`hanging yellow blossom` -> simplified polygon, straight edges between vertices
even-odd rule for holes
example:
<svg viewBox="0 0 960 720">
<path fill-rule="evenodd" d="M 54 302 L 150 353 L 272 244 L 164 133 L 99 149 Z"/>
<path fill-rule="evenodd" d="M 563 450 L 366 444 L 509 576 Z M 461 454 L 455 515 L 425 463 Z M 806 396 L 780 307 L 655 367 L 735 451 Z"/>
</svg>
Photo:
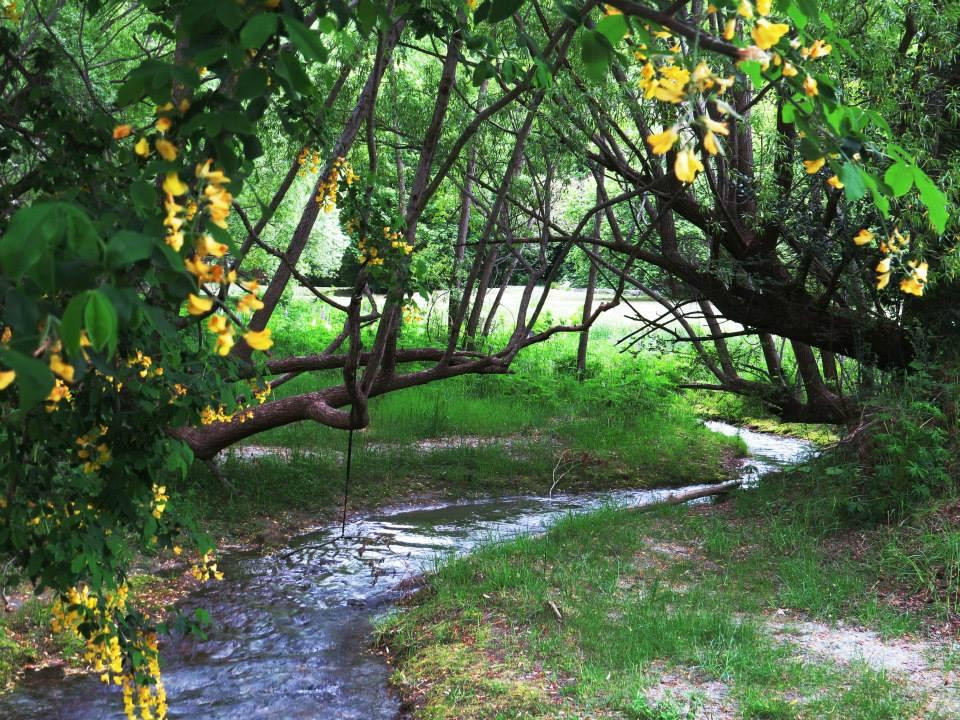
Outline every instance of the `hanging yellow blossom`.
<svg viewBox="0 0 960 720">
<path fill-rule="evenodd" d="M 818 39 L 808 48 L 801 48 L 801 56 L 806 59 L 814 60 L 827 56 L 832 50 L 832 45 L 825 43 L 820 39 Z"/>
<path fill-rule="evenodd" d="M 189 314 L 194 315 L 202 315 L 210 311 L 213 306 L 213 298 L 202 298 L 192 293 L 188 294 L 187 307 Z"/>
<path fill-rule="evenodd" d="M 182 182 L 176 172 L 171 172 L 166 174 L 162 187 L 165 192 L 172 196 L 177 197 L 186 194 L 190 188 L 186 184 Z"/>
<path fill-rule="evenodd" d="M 161 133 L 165 133 L 171 128 L 172 124 L 172 120 L 167 117 L 160 117 L 155 123 L 155 128 Z"/>
<path fill-rule="evenodd" d="M 652 134 L 645 139 L 651 147 L 652 152 L 656 155 L 662 155 L 670 151 L 679 138 L 674 126 L 659 133 Z"/>
<path fill-rule="evenodd" d="M 227 330 L 218 334 L 215 346 L 215 352 L 221 356 L 225 356 L 229 354 L 235 342 L 231 325 Z"/>
<path fill-rule="evenodd" d="M 756 0 L 755 8 L 758 14 L 762 16 L 770 15 L 771 10 L 772 0 Z"/>
<path fill-rule="evenodd" d="M 112 132 L 112 136 L 114 140 L 118 140 L 123 139 L 127 137 L 132 133 L 132 129 L 131 125 L 127 124 L 122 124 L 115 126 Z"/>
<path fill-rule="evenodd" d="M 826 181 L 828 185 L 835 189 L 843 189 L 844 185 L 837 175 L 833 175 Z"/>
<path fill-rule="evenodd" d="M 819 93 L 817 80 L 808 74 L 803 81 L 803 89 L 806 95 L 810 97 L 816 97 Z"/>
<path fill-rule="evenodd" d="M 145 137 L 141 137 L 134 146 L 134 150 L 137 155 L 141 157 L 147 157 L 151 152 L 149 141 Z"/>
<path fill-rule="evenodd" d="M 11 385 L 11 383 L 15 380 L 16 374 L 12 369 L 7 371 L 0 371 L 0 390 L 4 390 Z"/>
<path fill-rule="evenodd" d="M 270 348 L 273 344 L 271 337 L 271 329 L 267 329 L 260 331 L 249 331 L 243 335 L 244 340 L 252 349 L 265 351 Z"/>
<path fill-rule="evenodd" d="M 737 23 L 736 19 L 732 18 L 726 21 L 724 27 L 722 35 L 725 40 L 729 41 L 733 39 L 736 31 L 736 27 Z"/>
<path fill-rule="evenodd" d="M 737 10 L 737 14 L 745 18 L 749 19 L 753 17 L 753 7 L 750 0 L 741 0 L 738 6 Z"/>
<path fill-rule="evenodd" d="M 49 366 L 51 371 L 67 382 L 73 382 L 75 370 L 72 365 L 63 361 L 59 353 L 51 353 L 49 360 Z"/>
<path fill-rule="evenodd" d="M 678 152 L 674 165 L 674 174 L 681 182 L 688 183 L 694 182 L 698 173 L 705 169 L 699 158 L 693 150 L 686 148 Z"/>
<path fill-rule="evenodd" d="M 925 261 L 918 264 L 911 260 L 908 264 L 911 268 L 911 274 L 900 282 L 900 288 L 902 292 L 919 297 L 923 295 L 928 273 L 928 265 Z"/>
<path fill-rule="evenodd" d="M 157 151 L 164 160 L 171 162 L 176 159 L 178 152 L 177 148 L 175 144 L 163 138 L 160 138 L 155 141 L 155 146 Z"/>
<path fill-rule="evenodd" d="M 218 334 L 221 333 L 226 332 L 228 328 L 228 323 L 226 317 L 222 315 L 217 314 L 210 316 L 207 322 L 207 327 L 210 332 Z"/>
<path fill-rule="evenodd" d="M 199 237 L 195 242 L 195 247 L 199 255 L 204 256 L 212 256 L 218 258 L 223 257 L 227 252 L 229 248 L 226 244 L 216 242 L 210 235 L 204 234 Z"/>
<path fill-rule="evenodd" d="M 803 163 L 806 173 L 811 175 L 816 173 L 826 164 L 826 157 L 821 157 L 816 159 L 803 161 Z"/>
<path fill-rule="evenodd" d="M 751 33 L 753 39 L 757 46 L 763 50 L 769 49 L 778 43 L 780 40 L 790 29 L 789 25 L 782 23 L 773 23 L 761 18 L 757 22 Z"/>
<path fill-rule="evenodd" d="M 785 61 L 782 68 L 782 73 L 783 77 L 794 77 L 800 73 L 795 66 L 791 63 L 789 61 Z"/>
<path fill-rule="evenodd" d="M 870 243 L 874 240 L 875 234 L 868 229 L 862 227 L 853 238 L 853 242 L 858 246 L 862 246 Z"/>
<path fill-rule="evenodd" d="M 711 131 L 708 130 L 705 134 L 703 140 L 703 146 L 710 155 L 716 155 L 719 153 L 719 149 L 715 134 Z"/>
</svg>

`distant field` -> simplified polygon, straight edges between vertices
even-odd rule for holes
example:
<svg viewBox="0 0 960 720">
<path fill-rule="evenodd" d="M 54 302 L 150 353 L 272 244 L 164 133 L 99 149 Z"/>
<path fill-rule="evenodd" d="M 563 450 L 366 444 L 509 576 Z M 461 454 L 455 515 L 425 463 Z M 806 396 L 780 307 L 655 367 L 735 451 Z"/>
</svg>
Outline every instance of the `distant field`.
<svg viewBox="0 0 960 720">
<path fill-rule="evenodd" d="M 638 325 L 636 315 L 652 320 L 659 318 L 666 310 L 659 304 L 637 295 L 628 295 L 618 306 L 603 313 L 595 326 L 622 329 L 634 329 Z M 585 291 L 577 288 L 555 288 L 550 291 L 545 309 L 557 321 L 578 320 L 582 311 Z M 523 291 L 523 286 L 509 286 L 497 314 L 497 322 L 503 324 L 513 324 Z M 429 299 L 417 295 L 417 303 L 425 313 L 432 308 L 433 313 L 445 313 L 447 305 L 447 293 L 437 293 Z M 699 320 L 699 310 L 694 304 L 685 308 L 692 325 L 697 326 L 704 324 Z M 595 305 L 608 300 L 612 297 L 612 291 L 603 288 L 595 293 Z M 317 289 L 330 294 L 347 293 L 349 289 L 328 287 Z M 299 299 L 307 299 L 313 296 L 303 287 L 297 289 L 295 296 Z M 741 329 L 739 325 L 724 320 L 722 325 L 729 330 Z M 538 290 L 530 305 L 535 307 L 542 291 Z M 492 304 L 495 291 L 485 303 L 487 308 Z M 384 296 L 376 295 L 377 303 L 383 303 Z M 667 325 L 677 324 L 673 321 Z"/>
</svg>

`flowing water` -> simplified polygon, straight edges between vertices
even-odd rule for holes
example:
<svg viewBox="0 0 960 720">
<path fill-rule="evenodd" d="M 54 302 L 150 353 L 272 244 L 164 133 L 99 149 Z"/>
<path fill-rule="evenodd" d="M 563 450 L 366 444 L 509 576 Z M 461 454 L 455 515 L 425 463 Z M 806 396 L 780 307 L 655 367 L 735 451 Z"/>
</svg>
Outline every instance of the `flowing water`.
<svg viewBox="0 0 960 720">
<path fill-rule="evenodd" d="M 399 702 L 388 690 L 388 666 L 370 650 L 370 619 L 383 612 L 400 596 L 403 581 L 432 568 L 440 557 L 469 550 L 490 540 L 540 531 L 565 513 L 588 511 L 606 504 L 643 505 L 675 490 L 618 491 L 553 497 L 518 497 L 378 511 L 346 525 L 346 539 L 340 539 L 340 526 L 305 534 L 271 555 L 237 554 L 224 560 L 225 581 L 208 585 L 185 600 L 182 609 L 207 608 L 214 622 L 206 641 L 172 639 L 162 648 L 164 678 L 172 717 L 196 720 L 250 720 L 257 718 L 292 720 L 394 719 L 399 715 Z M 118 689 L 109 689 L 90 676 L 59 677 L 41 671 L 25 678 L 15 693 L 0 697 L 0 718 L 7 720 L 47 719 L 100 720 L 123 717 Z M 812 450 L 809 443 L 710 422 L 711 430 L 742 437 L 751 455 L 744 467 L 744 479 L 753 483 L 765 472 L 800 460 Z"/>
</svg>

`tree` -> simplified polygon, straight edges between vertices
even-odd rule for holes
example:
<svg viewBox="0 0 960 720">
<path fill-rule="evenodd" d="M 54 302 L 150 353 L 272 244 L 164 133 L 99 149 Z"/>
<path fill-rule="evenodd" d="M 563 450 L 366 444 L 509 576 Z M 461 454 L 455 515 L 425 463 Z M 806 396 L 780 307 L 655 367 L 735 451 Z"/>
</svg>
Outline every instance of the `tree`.
<svg viewBox="0 0 960 720">
<path fill-rule="evenodd" d="M 142 3 L 36 3 L 24 14 L 11 2 L 0 25 L 0 153 L 0 276 L 3 310 L 0 386 L 7 485 L 0 521 L 0 546 L 24 576 L 59 593 L 59 622 L 83 633 L 106 681 L 123 685 L 129 715 L 164 716 L 154 630 L 126 601 L 127 537 L 147 553 L 188 544 L 199 579 L 218 576 L 211 542 L 176 518 L 166 480 L 238 441 L 279 425 L 306 420 L 348 430 L 368 425 L 370 397 L 469 373 L 505 373 L 521 350 L 563 332 L 582 333 L 632 285 L 676 311 L 676 303 L 641 278 L 653 268 L 696 296 L 718 357 L 701 352 L 724 388 L 762 394 L 788 415 L 837 419 L 848 410 L 822 378 L 831 352 L 884 368 L 905 368 L 917 354 L 908 319 L 923 316 L 927 275 L 949 277 L 940 240 L 947 228 L 946 197 L 924 170 L 927 156 L 907 148 L 881 112 L 844 99 L 846 78 L 861 79 L 857 55 L 831 17 L 808 0 L 662 4 L 625 0 L 548 8 L 535 0 L 451 3 L 158 1 Z M 295 283 L 343 317 L 335 339 L 307 356 L 274 357 L 270 321 Z M 545 299 L 575 252 L 611 284 L 614 299 L 586 309 L 580 322 L 544 325 Z M 357 260 L 349 300 L 328 296 L 311 285 L 310 251 L 320 217 L 338 220 Z M 436 290 L 437 277 L 449 278 L 448 336 L 438 346 L 402 347 L 404 307 L 414 293 Z M 774 389 L 740 378 L 712 316 L 715 310 L 760 336 Z M 518 314 L 498 345 L 490 331 L 497 302 L 514 279 L 524 283 Z M 341 370 L 342 382 L 301 394 L 270 396 L 291 377 L 324 369 Z M 805 387 L 803 396 L 787 386 L 773 335 L 790 339 Z M 571 221 L 555 198 L 577 183 L 598 193 L 587 211 Z M 923 67 L 911 49 L 922 36 L 907 21 L 900 54 Z M 925 103 L 943 103 L 956 73 L 929 88 Z M 952 135 L 945 126 L 931 157 L 949 155 Z M 446 273 L 431 271 L 425 257 L 447 257 Z M 891 282 L 910 297 L 901 316 L 901 295 L 882 288 Z M 874 77 L 861 84 L 868 100 L 877 95 Z M 385 289 L 385 301 L 371 304 L 373 287 Z"/>
</svg>

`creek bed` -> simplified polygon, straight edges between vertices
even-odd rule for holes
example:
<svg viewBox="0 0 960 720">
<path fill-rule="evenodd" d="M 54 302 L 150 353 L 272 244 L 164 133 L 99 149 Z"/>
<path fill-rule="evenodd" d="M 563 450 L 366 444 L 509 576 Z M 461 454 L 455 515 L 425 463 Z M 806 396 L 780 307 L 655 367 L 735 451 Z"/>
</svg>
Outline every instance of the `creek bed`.
<svg viewBox="0 0 960 720">
<path fill-rule="evenodd" d="M 393 720 L 400 712 L 399 701 L 388 690 L 389 668 L 382 658 L 369 651 L 371 620 L 388 609 L 401 595 L 404 582 L 428 570 L 451 553 L 465 553 L 485 542 L 541 531 L 563 514 L 585 512 L 610 504 L 630 506 L 649 504 L 679 489 L 658 490 L 622 490 L 547 498 L 524 496 L 377 511 L 347 524 L 342 540 L 339 525 L 302 535 L 272 554 L 237 553 L 222 560 L 225 580 L 205 586 L 181 603 L 185 612 L 205 607 L 214 622 L 205 641 L 173 637 L 163 644 L 163 674 L 172 718 L 199 720 L 250 720 L 257 718 L 292 720 Z M 11 720 L 52 719 L 103 720 L 124 718 L 118 689 L 105 687 L 91 675 L 62 676 L 49 672 L 28 673 L 15 692 L 0 697 L 0 718 Z M 707 422 L 712 431 L 741 436 L 749 451 L 741 476 L 749 485 L 767 472 L 799 461 L 814 450 L 809 442 L 738 428 L 724 423 Z"/>
</svg>

